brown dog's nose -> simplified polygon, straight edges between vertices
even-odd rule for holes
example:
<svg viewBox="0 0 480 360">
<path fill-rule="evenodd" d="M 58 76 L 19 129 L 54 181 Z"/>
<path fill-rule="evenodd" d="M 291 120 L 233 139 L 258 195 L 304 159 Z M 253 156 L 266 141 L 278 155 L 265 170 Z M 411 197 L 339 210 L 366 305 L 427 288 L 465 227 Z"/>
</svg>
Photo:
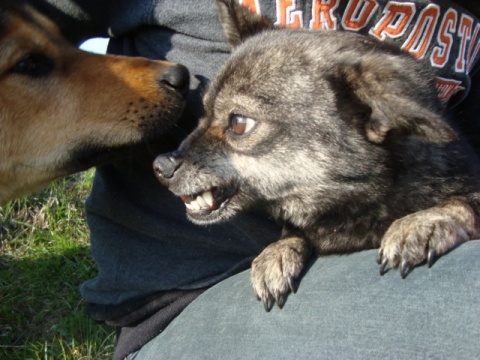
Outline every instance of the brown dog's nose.
<svg viewBox="0 0 480 360">
<path fill-rule="evenodd" d="M 176 170 L 179 168 L 183 161 L 182 154 L 180 151 L 174 151 L 174 152 L 158 155 L 153 164 L 154 171 L 157 177 L 161 180 L 168 179 L 172 178 Z"/>
<path fill-rule="evenodd" d="M 180 64 L 175 64 L 177 65 L 172 66 L 168 69 L 161 75 L 159 79 L 160 83 L 164 84 L 178 91 L 183 94 L 187 93 L 189 86 L 189 73 L 188 69 L 184 66 Z"/>
</svg>

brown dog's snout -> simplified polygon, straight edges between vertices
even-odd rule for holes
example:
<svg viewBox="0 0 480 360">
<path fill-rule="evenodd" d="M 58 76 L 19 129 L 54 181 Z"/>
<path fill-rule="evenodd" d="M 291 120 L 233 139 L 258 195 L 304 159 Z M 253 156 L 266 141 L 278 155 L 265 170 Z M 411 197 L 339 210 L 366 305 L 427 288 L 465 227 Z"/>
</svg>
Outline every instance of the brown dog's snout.
<svg viewBox="0 0 480 360">
<path fill-rule="evenodd" d="M 189 73 L 188 69 L 184 66 L 180 64 L 175 64 L 177 65 L 172 66 L 163 73 L 159 78 L 159 82 L 170 87 L 183 94 L 187 93 L 189 86 Z"/>
<path fill-rule="evenodd" d="M 153 164 L 154 171 L 158 179 L 163 182 L 166 179 L 172 178 L 175 172 L 181 165 L 183 161 L 183 154 L 179 151 L 174 151 L 174 152 L 158 155 Z"/>
</svg>

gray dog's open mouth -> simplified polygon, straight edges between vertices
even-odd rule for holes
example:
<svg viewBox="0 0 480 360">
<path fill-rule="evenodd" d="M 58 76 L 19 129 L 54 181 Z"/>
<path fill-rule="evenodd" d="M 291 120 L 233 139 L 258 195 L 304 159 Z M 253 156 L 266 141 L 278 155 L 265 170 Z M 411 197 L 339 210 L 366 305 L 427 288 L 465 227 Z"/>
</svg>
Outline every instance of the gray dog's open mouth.
<svg viewBox="0 0 480 360">
<path fill-rule="evenodd" d="M 235 193 L 235 189 L 231 187 L 222 188 L 216 187 L 211 188 L 211 189 L 194 194 L 190 195 L 181 195 L 180 197 L 184 202 L 186 206 L 188 212 L 191 216 L 192 214 L 199 215 L 208 215 L 215 211 L 220 210 L 228 203 L 231 198 Z"/>
</svg>

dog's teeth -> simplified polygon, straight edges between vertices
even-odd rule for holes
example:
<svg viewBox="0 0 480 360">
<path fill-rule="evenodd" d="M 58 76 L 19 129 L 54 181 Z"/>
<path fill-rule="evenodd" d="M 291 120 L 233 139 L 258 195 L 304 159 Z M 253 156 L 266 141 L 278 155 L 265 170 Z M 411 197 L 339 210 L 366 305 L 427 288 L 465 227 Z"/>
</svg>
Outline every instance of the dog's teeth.
<svg viewBox="0 0 480 360">
<path fill-rule="evenodd" d="M 208 204 L 207 203 L 202 196 L 203 195 L 199 195 L 198 197 L 197 195 L 196 201 L 199 205 L 201 207 L 208 207 Z"/>
<path fill-rule="evenodd" d="M 201 208 L 200 204 L 195 200 L 194 200 L 189 203 L 188 209 L 196 211 L 196 210 L 200 210 Z"/>
<path fill-rule="evenodd" d="M 182 196 L 182 200 L 184 200 L 185 205 L 188 210 L 196 211 L 201 209 L 204 208 L 210 208 L 212 207 L 214 203 L 214 199 L 212 194 L 210 190 L 199 195 L 194 199 L 190 196 Z"/>
<path fill-rule="evenodd" d="M 201 205 L 196 201 L 194 200 L 192 203 L 194 210 L 199 210 L 201 209 Z"/>
<path fill-rule="evenodd" d="M 212 207 L 214 203 L 214 199 L 212 194 L 211 191 L 206 191 L 208 192 L 204 192 L 202 195 L 203 200 L 207 203 L 209 207 Z"/>
</svg>

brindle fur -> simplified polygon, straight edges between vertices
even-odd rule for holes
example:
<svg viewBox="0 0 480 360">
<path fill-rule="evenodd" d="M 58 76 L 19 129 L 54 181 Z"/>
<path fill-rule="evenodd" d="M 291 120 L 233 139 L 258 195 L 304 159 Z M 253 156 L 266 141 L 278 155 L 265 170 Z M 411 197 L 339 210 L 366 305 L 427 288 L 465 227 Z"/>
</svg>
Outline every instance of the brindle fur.
<svg viewBox="0 0 480 360">
<path fill-rule="evenodd" d="M 434 90 L 433 75 L 429 67 L 398 49 L 352 33 L 342 32 L 275 29 L 263 18 L 249 13 L 233 1 L 217 1 L 225 32 L 235 50 L 231 58 L 213 82 L 204 100 L 206 114 L 195 131 L 186 139 L 177 152 L 159 156 L 154 165 L 158 177 L 171 191 L 185 199 L 213 188 L 216 200 L 223 203 L 218 209 L 205 207 L 186 211 L 193 223 L 204 224 L 225 221 L 240 211 L 261 206 L 284 224 L 282 239 L 268 246 L 252 263 L 251 283 L 268 311 L 275 301 L 281 307 L 288 293 L 296 288 L 295 283 L 311 256 L 379 248 L 378 259 L 382 275 L 391 268 L 399 268 L 403 278 L 416 266 L 426 261 L 431 265 L 436 258 L 463 242 L 479 236 L 479 168 L 477 158 L 450 124 Z M 234 135 L 229 121 L 234 113 L 256 120 L 253 129 L 244 135 Z M 254 22 L 256 33 L 252 36 L 251 27 Z"/>
</svg>

